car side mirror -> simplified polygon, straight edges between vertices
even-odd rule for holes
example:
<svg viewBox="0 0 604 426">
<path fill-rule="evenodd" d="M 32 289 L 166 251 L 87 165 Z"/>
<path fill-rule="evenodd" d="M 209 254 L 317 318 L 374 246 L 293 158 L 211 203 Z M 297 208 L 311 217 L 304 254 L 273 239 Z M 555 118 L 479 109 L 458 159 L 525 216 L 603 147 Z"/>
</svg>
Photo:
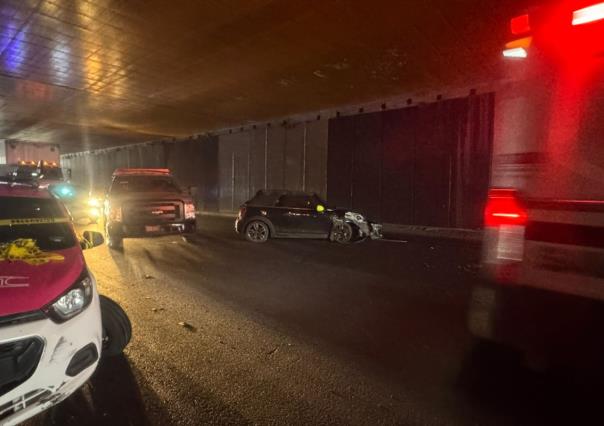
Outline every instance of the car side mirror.
<svg viewBox="0 0 604 426">
<path fill-rule="evenodd" d="M 103 235 L 99 232 L 93 231 L 87 231 L 89 230 L 83 232 L 81 241 L 80 242 L 83 250 L 93 248 L 101 245 L 104 243 L 104 239 Z"/>
<path fill-rule="evenodd" d="M 321 205 L 323 204 L 318 204 L 316 207 L 316 211 L 320 213 L 323 213 L 325 210 L 325 206 Z"/>
</svg>

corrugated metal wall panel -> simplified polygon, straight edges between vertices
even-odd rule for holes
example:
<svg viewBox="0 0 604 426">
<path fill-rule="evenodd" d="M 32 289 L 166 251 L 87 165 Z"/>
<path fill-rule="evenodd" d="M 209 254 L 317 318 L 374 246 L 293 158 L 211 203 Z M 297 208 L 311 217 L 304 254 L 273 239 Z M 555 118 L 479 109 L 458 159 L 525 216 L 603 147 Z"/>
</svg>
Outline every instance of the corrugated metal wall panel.
<svg viewBox="0 0 604 426">
<path fill-rule="evenodd" d="M 360 211 L 376 220 L 380 220 L 382 153 L 382 113 L 356 115 L 355 126 L 355 135 L 352 183 L 352 209 Z"/>
<path fill-rule="evenodd" d="M 317 193 L 323 197 L 327 197 L 327 160 L 328 138 L 328 120 L 317 120 L 305 123 L 305 142 L 306 150 L 305 159 L 306 157 L 303 179 L 304 190 Z"/>
<path fill-rule="evenodd" d="M 285 128 L 281 126 L 272 126 L 268 128 L 267 159 L 267 183 L 268 189 L 285 189 L 285 172 L 284 168 L 285 164 Z"/>
<path fill-rule="evenodd" d="M 234 140 L 233 135 L 222 135 L 219 137 L 218 156 L 219 186 L 219 211 L 232 211 L 233 207 L 233 199 L 234 191 L 233 187 L 234 175 L 233 162 L 234 146 Z"/>
<path fill-rule="evenodd" d="M 249 167 L 250 159 L 251 139 L 253 136 L 252 132 L 240 132 L 233 135 L 234 173 L 234 195 L 232 203 L 232 210 L 237 210 L 241 204 L 250 199 L 250 171 Z"/>
<path fill-rule="evenodd" d="M 450 135 L 446 134 L 445 116 L 447 111 L 446 104 L 442 102 L 420 106 L 417 124 L 417 136 L 414 181 L 414 224 L 449 227 L 450 198 L 449 200 L 452 154 L 451 150 Z"/>
<path fill-rule="evenodd" d="M 415 124 L 417 120 L 418 107 L 413 107 L 384 112 L 382 119 L 383 127 L 382 139 L 383 143 L 382 209 L 382 220 L 386 223 L 392 223 L 413 224 L 413 184 L 415 140 Z"/>
<path fill-rule="evenodd" d="M 445 227 L 478 227 L 488 185 L 493 129 L 493 94 L 487 94 L 443 101 L 397 110 L 331 119 L 329 123 L 328 166 L 328 201 L 332 204 L 355 209 L 385 222 Z M 380 144 L 383 144 L 383 158 L 381 154 Z"/>
<path fill-rule="evenodd" d="M 216 136 L 207 136 L 202 138 L 200 142 L 201 146 L 200 154 L 201 156 L 201 179 L 198 191 L 198 209 L 206 211 L 219 211 L 219 206 L 218 202 L 219 198 L 219 165 L 218 156 L 219 138 Z"/>
<path fill-rule="evenodd" d="M 285 141 L 285 145 L 284 149 L 285 159 L 284 177 L 285 183 L 284 188 L 295 190 L 302 190 L 304 160 L 304 144 L 305 128 L 304 123 L 297 123 L 286 128 L 284 143 Z"/>
<path fill-rule="evenodd" d="M 267 135 L 267 128 L 265 127 L 253 129 L 250 141 L 251 144 L 250 149 L 250 195 L 254 194 L 259 190 L 263 189 L 267 186 L 266 161 L 266 152 L 265 148 Z"/>
<path fill-rule="evenodd" d="M 354 149 L 355 127 L 356 116 L 348 116 L 329 120 L 328 166 L 327 169 L 327 201 L 330 205 L 345 208 L 351 208 L 352 200 L 352 190 L 351 185 L 354 160 Z"/>
</svg>

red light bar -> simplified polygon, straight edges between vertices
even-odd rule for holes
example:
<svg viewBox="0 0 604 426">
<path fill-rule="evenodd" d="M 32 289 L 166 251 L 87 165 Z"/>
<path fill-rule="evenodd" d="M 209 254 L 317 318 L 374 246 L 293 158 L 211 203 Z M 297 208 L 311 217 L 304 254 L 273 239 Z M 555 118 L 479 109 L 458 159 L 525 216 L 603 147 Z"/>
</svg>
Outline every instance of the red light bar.
<svg viewBox="0 0 604 426">
<path fill-rule="evenodd" d="M 134 175 L 170 175 L 170 170 L 166 168 L 159 168 L 155 169 L 149 168 L 118 168 L 113 172 L 113 176 Z"/>
<path fill-rule="evenodd" d="M 594 5 L 574 11 L 573 14 L 572 25 L 576 26 L 593 22 L 598 21 L 604 19 L 604 3 L 601 3 Z"/>
<path fill-rule="evenodd" d="M 490 190 L 488 195 L 488 199 L 484 214 L 484 222 L 486 227 L 496 227 L 504 225 L 512 225 L 525 226 L 527 219 L 527 213 L 517 196 L 516 190 L 512 189 L 499 189 L 495 188 Z"/>
<path fill-rule="evenodd" d="M 525 14 L 512 18 L 510 21 L 510 30 L 513 35 L 522 35 L 528 33 L 531 29 L 529 19 L 529 14 Z"/>
</svg>

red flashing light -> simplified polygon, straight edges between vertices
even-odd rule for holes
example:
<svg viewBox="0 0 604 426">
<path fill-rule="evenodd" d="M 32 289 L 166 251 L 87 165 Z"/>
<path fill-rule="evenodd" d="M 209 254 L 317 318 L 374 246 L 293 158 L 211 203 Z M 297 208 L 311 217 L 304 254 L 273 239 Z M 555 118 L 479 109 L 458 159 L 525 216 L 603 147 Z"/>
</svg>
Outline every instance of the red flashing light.
<svg viewBox="0 0 604 426">
<path fill-rule="evenodd" d="M 510 21 L 510 30 L 513 35 L 523 35 L 531 31 L 530 23 L 528 14 L 524 14 L 513 18 Z"/>
<path fill-rule="evenodd" d="M 604 19 L 604 3 L 601 3 L 594 5 L 577 10 L 573 12 L 572 25 L 576 26 L 585 24 L 590 23 Z"/>
<path fill-rule="evenodd" d="M 488 195 L 488 199 L 484 214 L 484 222 L 486 227 L 498 227 L 504 225 L 511 225 L 522 226 L 526 225 L 527 219 L 527 213 L 517 196 L 517 191 L 513 189 L 491 189 Z"/>
<path fill-rule="evenodd" d="M 166 168 L 153 168 L 155 169 L 147 168 L 118 168 L 113 172 L 113 176 L 138 175 L 170 175 L 170 170 Z"/>
</svg>

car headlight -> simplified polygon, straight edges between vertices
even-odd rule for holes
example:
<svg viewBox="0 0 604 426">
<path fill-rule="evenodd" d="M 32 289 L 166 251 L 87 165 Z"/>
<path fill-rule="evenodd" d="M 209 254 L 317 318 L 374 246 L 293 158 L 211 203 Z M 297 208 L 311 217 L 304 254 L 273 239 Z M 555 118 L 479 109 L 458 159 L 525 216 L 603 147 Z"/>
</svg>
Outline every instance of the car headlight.
<svg viewBox="0 0 604 426">
<path fill-rule="evenodd" d="M 94 207 L 96 208 L 100 207 L 100 201 L 96 198 L 91 198 L 88 200 L 88 204 L 90 207 Z"/>
<path fill-rule="evenodd" d="M 80 313 L 91 303 L 93 295 L 93 287 L 92 280 L 86 271 L 84 272 L 72 287 L 71 287 L 57 299 L 46 307 L 44 311 L 54 322 L 61 323 L 66 321 L 74 317 Z"/>
<path fill-rule="evenodd" d="M 195 219 L 195 207 L 194 203 L 190 203 L 188 202 L 186 203 L 185 204 L 185 219 Z"/>
</svg>

